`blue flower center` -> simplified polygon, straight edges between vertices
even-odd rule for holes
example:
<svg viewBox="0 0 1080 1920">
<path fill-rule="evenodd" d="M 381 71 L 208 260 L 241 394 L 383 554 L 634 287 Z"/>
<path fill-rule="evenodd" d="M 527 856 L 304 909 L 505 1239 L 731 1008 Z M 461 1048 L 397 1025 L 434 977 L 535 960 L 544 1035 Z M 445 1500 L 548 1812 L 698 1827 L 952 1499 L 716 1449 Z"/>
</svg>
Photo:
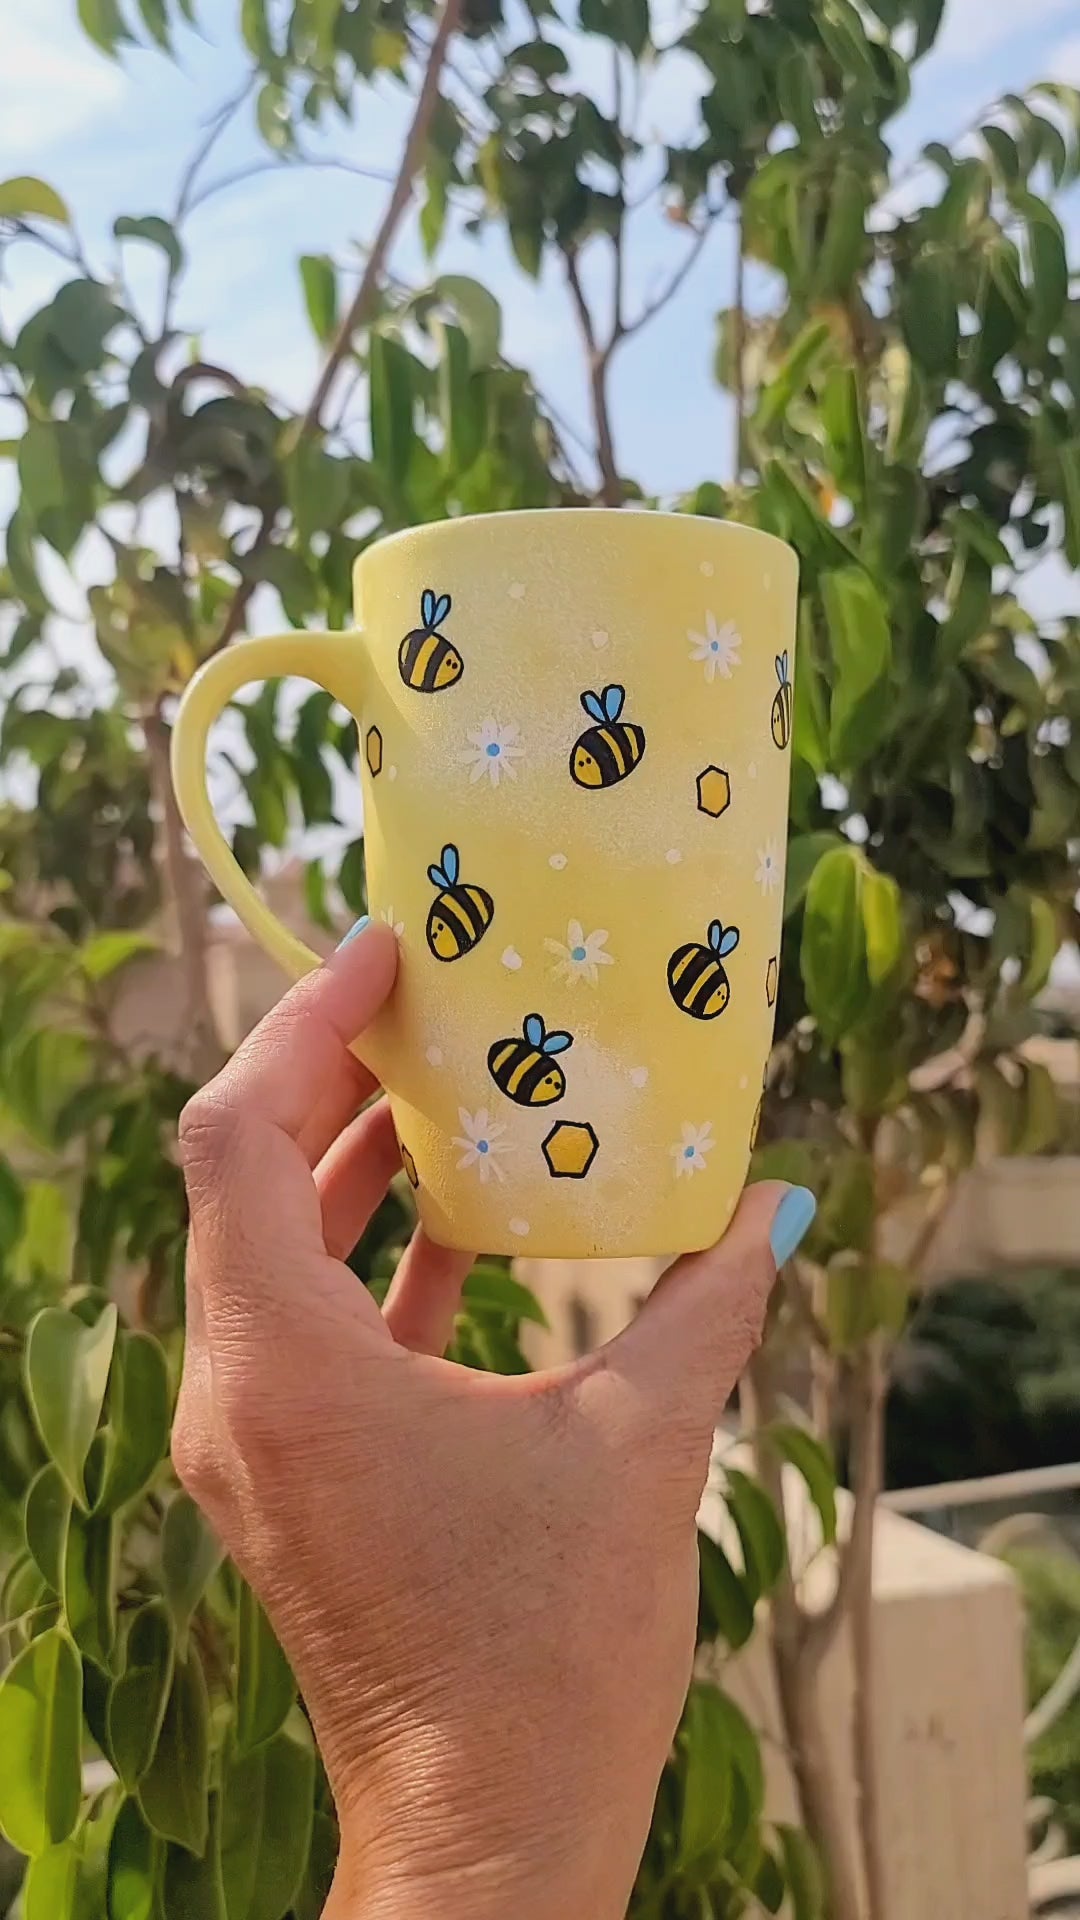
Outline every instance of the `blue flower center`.
<svg viewBox="0 0 1080 1920">
<path fill-rule="evenodd" d="M 493 741 L 487 744 L 485 751 L 488 757 L 493 758 L 498 757 L 501 751 L 499 743 Z"/>
<path fill-rule="evenodd" d="M 710 649 L 715 655 L 719 650 L 719 644 L 718 640 L 713 640 L 710 644 Z"/>
<path fill-rule="evenodd" d="M 693 1159 L 695 1152 L 695 1148 L 691 1145 L 687 1145 L 683 1151 L 685 1160 L 689 1160 Z"/>
<path fill-rule="evenodd" d="M 574 961 L 579 963 L 585 960 L 587 956 L 586 949 L 583 945 L 577 945 L 572 949 L 571 956 Z"/>
<path fill-rule="evenodd" d="M 486 1155 L 489 1151 L 489 1143 L 486 1139 L 482 1139 L 477 1142 L 477 1151 L 482 1155 Z"/>
</svg>

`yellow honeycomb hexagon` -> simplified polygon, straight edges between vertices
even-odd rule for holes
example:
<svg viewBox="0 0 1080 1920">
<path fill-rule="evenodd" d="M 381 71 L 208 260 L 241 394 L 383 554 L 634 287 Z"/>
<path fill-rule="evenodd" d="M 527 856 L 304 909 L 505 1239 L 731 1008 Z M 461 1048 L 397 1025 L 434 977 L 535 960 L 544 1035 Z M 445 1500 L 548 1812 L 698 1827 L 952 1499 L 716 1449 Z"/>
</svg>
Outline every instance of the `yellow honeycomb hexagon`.
<svg viewBox="0 0 1080 1920">
<path fill-rule="evenodd" d="M 767 1002 L 770 1008 L 775 1005 L 777 995 L 778 979 L 778 962 L 775 956 L 768 961 L 766 981 Z"/>
<path fill-rule="evenodd" d="M 371 726 L 367 732 L 365 746 L 367 762 L 371 773 L 373 777 L 378 776 L 381 770 L 383 762 L 383 741 L 381 733 L 376 726 Z"/>
<path fill-rule="evenodd" d="M 413 1157 L 408 1147 L 401 1143 L 400 1149 L 402 1162 L 407 1177 L 411 1186 L 415 1189 L 419 1187 L 419 1179 Z"/>
<path fill-rule="evenodd" d="M 725 770 L 710 765 L 697 775 L 697 805 L 699 810 L 711 817 L 717 818 L 727 810 L 731 800 L 729 776 Z"/>
<path fill-rule="evenodd" d="M 593 1127 L 587 1123 L 564 1122 L 556 1124 L 542 1142 L 542 1149 L 552 1177 L 582 1179 L 587 1175 L 598 1150 L 599 1142 Z"/>
</svg>

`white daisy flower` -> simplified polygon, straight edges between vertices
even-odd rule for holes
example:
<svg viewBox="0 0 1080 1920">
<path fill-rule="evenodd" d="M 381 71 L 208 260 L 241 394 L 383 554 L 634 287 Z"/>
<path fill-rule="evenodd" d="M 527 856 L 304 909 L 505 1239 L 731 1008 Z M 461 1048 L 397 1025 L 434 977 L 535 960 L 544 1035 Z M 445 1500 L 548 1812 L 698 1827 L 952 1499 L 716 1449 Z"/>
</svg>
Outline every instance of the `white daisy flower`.
<svg viewBox="0 0 1080 1920">
<path fill-rule="evenodd" d="M 471 768 L 470 781 L 476 783 L 486 776 L 493 787 L 498 787 L 501 777 L 516 778 L 517 770 L 513 762 L 523 754 L 524 748 L 519 740 L 519 728 L 515 726 L 500 727 L 494 719 L 489 717 L 479 728 L 468 732 L 467 737 L 471 744 L 470 749 L 459 756 L 461 763 Z"/>
<path fill-rule="evenodd" d="M 690 643 L 690 659 L 704 664 L 706 681 L 712 683 L 718 672 L 724 679 L 729 679 L 733 669 L 740 664 L 741 636 L 732 621 L 719 626 L 712 611 L 706 613 L 704 634 L 690 629 L 687 636 Z"/>
<path fill-rule="evenodd" d="M 769 838 L 758 851 L 758 862 L 755 875 L 756 881 L 764 895 L 769 896 L 777 889 L 782 880 L 783 864 L 776 840 Z"/>
<path fill-rule="evenodd" d="M 405 931 L 403 921 L 395 919 L 393 906 L 387 906 L 379 915 L 380 919 L 389 926 L 397 939 L 401 939 Z"/>
<path fill-rule="evenodd" d="M 711 1122 L 707 1122 L 700 1126 L 684 1121 L 681 1140 L 670 1147 L 676 1178 L 688 1177 L 697 1172 L 706 1170 L 707 1156 L 716 1144 L 712 1136 Z"/>
<path fill-rule="evenodd" d="M 471 1115 L 463 1107 L 459 1107 L 459 1120 L 463 1130 L 462 1136 L 452 1136 L 452 1145 L 464 1150 L 457 1164 L 459 1169 L 477 1168 L 480 1180 L 483 1185 L 492 1177 L 501 1182 L 505 1179 L 505 1173 L 497 1157 L 512 1150 L 501 1138 L 506 1130 L 503 1124 L 490 1118 L 487 1109 L 480 1109 Z"/>
<path fill-rule="evenodd" d="M 614 957 L 605 950 L 608 937 L 608 930 L 596 930 L 586 935 L 580 922 L 572 919 L 568 924 L 565 942 L 549 939 L 544 942 L 546 950 L 556 957 L 555 974 L 572 985 L 582 978 L 594 987 L 598 984 L 600 966 L 613 964 Z"/>
</svg>

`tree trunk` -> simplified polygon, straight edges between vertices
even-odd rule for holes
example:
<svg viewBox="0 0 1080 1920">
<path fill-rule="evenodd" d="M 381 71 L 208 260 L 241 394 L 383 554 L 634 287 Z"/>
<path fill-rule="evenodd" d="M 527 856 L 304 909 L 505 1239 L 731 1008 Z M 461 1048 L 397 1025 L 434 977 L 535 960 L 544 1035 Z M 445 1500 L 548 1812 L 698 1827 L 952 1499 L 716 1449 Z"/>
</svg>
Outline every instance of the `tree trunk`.
<svg viewBox="0 0 1080 1920">
<path fill-rule="evenodd" d="M 225 1056 L 217 1031 L 210 1000 L 207 943 L 207 890 L 202 870 L 188 853 L 183 825 L 173 789 L 170 768 L 170 731 L 158 707 L 144 713 L 143 724 L 151 776 L 151 785 L 159 820 L 159 863 L 167 899 L 175 911 L 184 989 L 184 1068 L 201 1084 L 219 1069 Z"/>
</svg>

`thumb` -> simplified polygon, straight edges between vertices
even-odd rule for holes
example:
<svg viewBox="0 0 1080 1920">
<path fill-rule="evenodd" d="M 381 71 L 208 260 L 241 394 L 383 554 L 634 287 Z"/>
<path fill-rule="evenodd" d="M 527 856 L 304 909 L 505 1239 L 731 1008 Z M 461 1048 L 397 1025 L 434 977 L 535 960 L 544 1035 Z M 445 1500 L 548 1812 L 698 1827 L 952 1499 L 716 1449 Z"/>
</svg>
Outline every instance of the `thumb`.
<svg viewBox="0 0 1080 1920">
<path fill-rule="evenodd" d="M 711 1433 L 743 1369 L 761 1338 L 767 1305 L 779 1267 L 794 1253 L 812 1223 L 817 1203 L 808 1189 L 768 1180 L 746 1189 L 724 1239 L 708 1250 L 683 1257 L 663 1276 L 635 1319 L 605 1350 L 606 1369 L 630 1389 L 635 1406 L 654 1429 L 668 1421 Z"/>
</svg>

